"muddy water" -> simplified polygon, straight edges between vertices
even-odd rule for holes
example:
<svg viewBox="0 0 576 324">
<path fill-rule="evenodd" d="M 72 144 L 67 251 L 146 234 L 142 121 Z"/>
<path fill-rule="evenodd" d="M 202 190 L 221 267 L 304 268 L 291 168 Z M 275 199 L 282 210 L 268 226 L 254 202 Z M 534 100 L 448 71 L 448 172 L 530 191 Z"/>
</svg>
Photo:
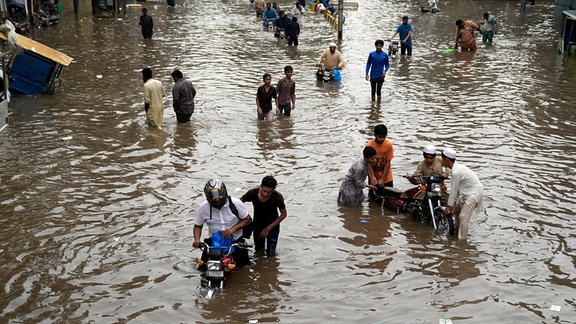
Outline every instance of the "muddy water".
<svg viewBox="0 0 576 324">
<path fill-rule="evenodd" d="M 33 37 L 72 56 L 76 61 L 62 73 L 62 87 L 56 96 L 14 96 L 11 104 L 10 127 L 0 135 L 0 285 L 0 317 L 2 322 L 163 323 L 360 323 L 436 323 L 442 318 L 457 323 L 572 323 L 576 321 L 574 232 L 575 152 L 574 92 L 576 61 L 557 56 L 552 1 L 540 1 L 521 16 L 516 1 L 454 1 L 441 3 L 441 14 L 419 14 L 416 1 L 359 1 L 359 11 L 349 12 L 340 48 L 347 62 L 341 83 L 316 83 L 314 61 L 335 35 L 320 16 L 306 15 L 298 48 L 289 48 L 262 30 L 247 1 L 217 1 L 213 7 L 198 1 L 179 1 L 175 9 L 149 5 L 156 27 L 152 41 L 143 41 L 137 24 L 139 8 L 132 8 L 116 19 L 91 17 L 89 3 L 81 4 L 79 15 L 74 17 L 70 1 L 58 27 L 33 31 Z M 419 149 L 430 141 L 440 147 L 451 146 L 458 151 L 458 160 L 477 172 L 485 186 L 487 212 L 473 218 L 468 242 L 457 242 L 408 217 L 367 202 L 362 207 L 340 207 L 335 203 L 341 179 L 370 137 L 373 125 L 385 122 L 396 151 L 393 163 L 396 187 L 410 188 L 401 175 L 414 169 L 420 157 Z M 201 253 L 191 250 L 193 220 L 207 179 L 220 176 L 235 197 L 257 185 L 265 174 L 275 174 L 287 203 L 288 217 L 283 223 L 277 258 L 268 259 L 256 253 L 253 266 L 234 273 L 226 289 L 211 300 L 205 300 L 193 259 Z M 172 87 L 170 72 L 177 67 L 197 85 L 197 108 L 189 125 L 176 125 L 169 94 L 165 101 L 166 129 L 150 130 L 144 123 L 140 69 L 149 65 L 168 90 Z M 415 28 L 413 57 L 395 59 L 386 80 L 382 104 L 370 103 L 369 84 L 363 79 L 365 60 L 376 38 L 388 39 L 404 14 L 409 15 Z M 277 82 L 287 64 L 293 65 L 298 97 L 294 115 L 269 123 L 256 121 L 254 95 L 265 71 Z M 486 9 L 494 13 L 503 24 L 492 48 L 480 46 L 477 54 L 444 54 L 441 50 L 451 47 L 455 19 L 479 19 Z"/>
</svg>

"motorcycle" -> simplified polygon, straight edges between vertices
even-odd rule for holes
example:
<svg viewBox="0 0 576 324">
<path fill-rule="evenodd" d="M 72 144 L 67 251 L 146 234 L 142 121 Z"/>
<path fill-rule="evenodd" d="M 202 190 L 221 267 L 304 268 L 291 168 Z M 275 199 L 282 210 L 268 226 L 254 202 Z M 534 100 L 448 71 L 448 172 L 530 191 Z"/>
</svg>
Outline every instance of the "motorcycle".
<svg viewBox="0 0 576 324">
<path fill-rule="evenodd" d="M 273 23 L 274 19 L 263 19 L 262 23 L 263 25 L 263 29 L 267 31 L 273 31 L 274 29 Z"/>
<path fill-rule="evenodd" d="M 199 259 L 195 260 L 199 266 L 204 272 L 203 274 L 202 285 L 207 288 L 205 297 L 209 299 L 213 297 L 217 290 L 224 288 L 224 284 L 228 277 L 229 273 L 233 271 L 236 267 L 236 265 L 232 254 L 236 248 L 241 249 L 248 249 L 252 246 L 244 243 L 236 243 L 232 244 L 232 238 L 224 239 L 221 236 L 221 230 L 213 235 L 211 239 L 208 239 L 201 243 L 200 248 L 208 257 L 206 261 Z"/>
<path fill-rule="evenodd" d="M 16 33 L 21 34 L 27 34 L 30 28 L 30 23 L 27 17 L 26 8 L 23 3 L 19 3 L 12 1 L 7 1 L 7 6 L 9 14 L 8 20 L 14 25 Z"/>
<path fill-rule="evenodd" d="M 58 23 L 59 19 L 59 15 L 55 13 L 51 14 L 41 9 L 39 9 L 37 13 L 34 14 L 35 20 L 35 26 L 38 28 L 49 26 Z"/>
<path fill-rule="evenodd" d="M 395 59 L 397 55 L 400 45 L 398 41 L 393 41 L 389 43 L 388 50 L 388 56 L 393 59 Z"/>
<path fill-rule="evenodd" d="M 14 25 L 16 33 L 23 35 L 27 34 L 29 32 L 30 28 L 30 23 L 27 18 L 24 18 L 12 17 L 8 19 Z"/>
<path fill-rule="evenodd" d="M 412 175 L 420 180 L 420 186 L 404 191 L 389 187 L 377 186 L 376 197 L 383 199 L 383 205 L 385 204 L 390 208 L 399 212 L 404 212 L 410 215 L 422 223 L 432 223 L 434 229 L 440 229 L 447 230 L 449 235 L 455 235 L 454 222 L 451 215 L 444 214 L 441 200 L 442 196 L 442 192 L 448 190 L 442 184 L 443 177 L 441 175 L 429 176 L 428 177 L 417 174 Z"/>
<path fill-rule="evenodd" d="M 332 69 L 328 68 L 326 68 L 322 65 L 319 65 L 316 74 L 318 82 L 319 81 L 327 82 L 332 81 L 340 81 L 341 79 L 340 71 L 336 68 Z"/>
<path fill-rule="evenodd" d="M 273 36 L 281 39 L 285 39 L 286 37 L 285 29 L 281 28 L 276 28 L 276 30 Z"/>
</svg>

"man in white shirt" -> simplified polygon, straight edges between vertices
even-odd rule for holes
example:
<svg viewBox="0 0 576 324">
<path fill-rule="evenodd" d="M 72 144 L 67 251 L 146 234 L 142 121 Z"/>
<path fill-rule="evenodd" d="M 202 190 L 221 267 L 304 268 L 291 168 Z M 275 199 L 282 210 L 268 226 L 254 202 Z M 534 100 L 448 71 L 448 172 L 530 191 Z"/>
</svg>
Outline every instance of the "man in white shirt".
<svg viewBox="0 0 576 324">
<path fill-rule="evenodd" d="M 467 239 L 469 223 L 470 219 L 475 212 L 481 213 L 484 209 L 483 204 L 483 186 L 476 174 L 467 167 L 461 163 L 456 163 L 456 153 L 453 149 L 447 148 L 442 151 L 442 163 L 444 167 L 450 168 L 452 173 L 451 180 L 451 190 L 447 205 L 444 210 L 444 214 L 454 214 L 457 228 L 458 228 L 458 239 L 464 240 Z"/>
<path fill-rule="evenodd" d="M 225 239 L 231 236 L 233 243 L 244 242 L 242 228 L 251 223 L 252 221 L 247 209 L 242 201 L 233 197 L 229 197 L 225 184 L 220 179 L 211 179 L 206 184 L 204 190 L 207 200 L 201 204 L 194 222 L 193 236 L 194 236 L 193 246 L 199 248 L 203 225 L 207 223 L 210 237 L 221 230 L 221 236 Z M 237 266 L 250 265 L 249 257 L 246 249 L 237 249 L 232 254 Z M 203 252 L 202 260 L 207 260 L 208 256 Z"/>
</svg>

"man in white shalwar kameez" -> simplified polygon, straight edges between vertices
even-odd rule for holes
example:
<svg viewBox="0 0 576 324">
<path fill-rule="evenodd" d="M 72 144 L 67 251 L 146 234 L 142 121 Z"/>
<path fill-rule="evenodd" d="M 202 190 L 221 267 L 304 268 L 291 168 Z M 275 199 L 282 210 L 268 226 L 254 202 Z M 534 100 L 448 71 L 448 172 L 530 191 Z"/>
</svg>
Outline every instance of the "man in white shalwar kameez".
<svg viewBox="0 0 576 324">
<path fill-rule="evenodd" d="M 483 186 L 476 174 L 467 167 L 461 163 L 456 163 L 456 152 L 452 149 L 448 148 L 442 151 L 442 160 L 443 166 L 451 169 L 451 190 L 447 205 L 444 210 L 444 214 L 454 214 L 456 223 L 458 230 L 458 239 L 463 240 L 467 239 L 469 223 L 470 219 L 475 212 L 480 213 L 484 211 L 483 200 Z"/>
<path fill-rule="evenodd" d="M 152 70 L 149 68 L 144 68 L 142 71 L 144 83 L 144 97 L 146 118 L 149 125 L 155 127 L 162 129 L 164 125 L 163 120 L 163 97 L 166 95 L 161 81 L 157 80 L 152 77 Z"/>
</svg>

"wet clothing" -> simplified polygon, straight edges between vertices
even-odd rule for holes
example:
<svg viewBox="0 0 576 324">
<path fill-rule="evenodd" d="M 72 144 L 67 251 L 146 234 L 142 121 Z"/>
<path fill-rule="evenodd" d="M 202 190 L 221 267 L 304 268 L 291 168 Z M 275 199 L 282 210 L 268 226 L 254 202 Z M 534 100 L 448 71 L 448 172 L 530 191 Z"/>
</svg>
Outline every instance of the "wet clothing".
<svg viewBox="0 0 576 324">
<path fill-rule="evenodd" d="M 401 44 L 401 55 L 405 55 L 407 50 L 407 52 L 408 56 L 412 55 L 412 25 L 408 23 L 404 24 L 402 23 L 397 27 L 396 31 L 399 35 Z M 403 41 L 407 38 L 406 42 Z"/>
<path fill-rule="evenodd" d="M 300 32 L 300 26 L 298 22 L 290 22 L 286 27 L 285 32 L 288 39 L 288 45 L 291 46 L 293 45 L 296 46 L 298 45 L 298 39 Z"/>
<path fill-rule="evenodd" d="M 436 156 L 431 166 L 429 165 L 423 160 L 418 163 L 415 173 L 422 175 L 426 177 L 431 176 L 435 176 L 443 173 L 442 160 L 442 156 Z M 414 178 L 410 183 L 416 184 L 420 184 L 420 178 Z"/>
<path fill-rule="evenodd" d="M 141 25 L 141 31 L 144 39 L 151 39 L 153 34 L 153 18 L 149 15 L 144 15 L 144 14 L 140 16 L 140 20 L 139 24 Z"/>
<path fill-rule="evenodd" d="M 164 127 L 163 116 L 163 97 L 165 96 L 165 92 L 161 82 L 158 80 L 152 78 L 147 80 L 144 84 L 144 102 L 150 105 L 146 113 L 146 118 L 149 125 L 160 128 Z"/>
<path fill-rule="evenodd" d="M 303 6 L 297 7 L 299 6 L 295 6 L 293 9 L 293 16 L 297 18 L 297 22 L 300 23 L 302 22 L 302 16 L 304 12 L 304 10 Z"/>
<path fill-rule="evenodd" d="M 202 226 L 206 223 L 208 226 L 210 238 L 218 231 L 223 231 L 234 226 L 241 220 L 249 216 L 248 211 L 244 203 L 237 198 L 232 197 L 232 202 L 238 211 L 238 217 L 233 213 L 230 207 L 230 203 L 228 199 L 222 208 L 218 209 L 210 206 L 209 201 L 204 201 L 200 206 L 194 221 L 194 225 Z M 242 237 L 242 230 L 240 229 L 233 233 L 233 240 L 236 241 Z"/>
<path fill-rule="evenodd" d="M 190 121 L 190 118 L 194 111 L 194 100 L 196 93 L 196 91 L 191 81 L 185 79 L 181 79 L 176 81 L 174 85 L 172 90 L 173 100 L 173 108 L 176 115 L 179 123 L 184 123 Z"/>
<path fill-rule="evenodd" d="M 365 187 L 365 182 L 368 176 L 369 170 L 369 163 L 361 156 L 357 161 L 355 161 L 346 174 L 344 179 L 341 184 L 338 197 L 338 202 L 345 205 L 360 205 L 365 199 L 363 191 Z"/>
<path fill-rule="evenodd" d="M 252 224 L 254 239 L 255 250 L 263 249 L 266 242 L 266 252 L 268 256 L 274 256 L 280 230 L 280 223 L 271 230 L 266 238 L 261 238 L 260 234 L 262 230 L 274 222 L 279 216 L 279 212 L 286 209 L 283 196 L 275 190 L 271 194 L 266 202 L 261 202 L 258 197 L 259 188 L 255 188 L 247 191 L 241 198 L 244 202 L 252 202 L 254 209 L 254 218 Z"/>
<path fill-rule="evenodd" d="M 265 4 L 264 0 L 255 0 L 254 5 L 254 6 L 256 13 L 256 17 L 262 17 L 265 8 Z"/>
<path fill-rule="evenodd" d="M 338 67 L 339 64 L 343 64 L 343 59 L 341 53 L 337 50 L 334 51 L 334 53 L 331 53 L 329 48 L 327 48 L 321 55 L 317 61 L 317 65 L 322 64 L 326 68 L 332 69 Z"/>
<path fill-rule="evenodd" d="M 369 55 L 366 66 L 366 72 L 365 74 L 370 76 L 370 79 L 376 79 L 383 78 L 383 72 L 387 72 L 389 68 L 389 59 L 387 54 L 383 51 L 380 52 L 376 51 L 372 51 Z"/>
<path fill-rule="evenodd" d="M 436 156 L 431 166 L 429 165 L 423 160 L 418 163 L 415 173 L 422 175 L 426 177 L 432 176 L 436 176 L 445 173 L 443 172 L 442 157 L 440 156 Z M 449 196 L 447 191 L 442 191 L 442 195 L 441 200 L 444 206 L 447 201 Z M 420 177 L 413 177 L 415 178 L 408 180 L 413 184 L 421 184 Z M 445 185 L 445 181 L 442 178 L 441 183 L 442 187 Z"/>
<path fill-rule="evenodd" d="M 283 17 L 278 17 L 278 18 L 274 20 L 274 25 L 279 29 L 285 30 L 287 26 L 291 21 L 285 14 Z"/>
<path fill-rule="evenodd" d="M 377 154 L 377 160 L 376 164 L 372 167 L 370 167 L 370 184 L 386 184 L 392 182 L 393 178 L 391 166 L 391 161 L 394 156 L 393 145 L 391 141 L 387 139 L 380 145 L 374 140 L 369 141 L 366 146 L 371 146 L 376 150 Z"/>
<path fill-rule="evenodd" d="M 265 119 L 269 119 L 273 117 L 273 115 L 271 116 L 273 108 L 272 103 L 272 99 L 277 100 L 277 94 L 276 89 L 271 85 L 267 91 L 265 85 L 263 85 L 258 88 L 256 96 L 259 106 L 262 111 L 262 115 L 258 114 L 258 118 L 261 120 Z"/>
<path fill-rule="evenodd" d="M 458 28 L 456 32 L 456 43 L 460 46 L 462 51 L 476 51 L 477 49 L 475 39 L 474 30 L 480 29 L 478 25 L 472 21 L 469 20 L 464 23 L 464 27 L 462 29 Z"/>
<path fill-rule="evenodd" d="M 467 239 L 469 220 L 475 212 L 480 213 L 484 211 L 483 200 L 483 186 L 476 174 L 463 164 L 455 162 L 451 170 L 451 192 L 448 201 L 448 206 L 452 206 L 456 204 L 455 218 L 459 225 L 458 230 L 458 239 Z"/>
<path fill-rule="evenodd" d="M 238 217 L 233 213 L 230 207 L 230 200 L 227 200 L 225 204 L 219 209 L 211 207 L 207 200 L 205 201 L 199 206 L 197 214 L 194 221 L 194 225 L 202 226 L 206 223 L 208 225 L 209 237 L 210 238 L 218 231 L 223 231 L 234 226 L 242 219 L 244 219 L 249 216 L 248 211 L 243 202 L 236 198 L 230 197 L 238 212 Z M 233 257 L 237 266 L 249 265 L 250 261 L 247 250 L 237 248 L 232 254 Z M 242 229 L 240 229 L 232 234 L 233 243 L 243 242 Z M 208 256 L 205 250 L 202 256 L 202 260 L 207 260 Z M 210 245 L 210 240 L 204 240 Z"/>
<path fill-rule="evenodd" d="M 493 40 L 493 37 L 497 29 L 496 20 L 495 16 L 491 15 L 489 15 L 487 19 L 483 19 L 482 30 L 482 42 L 484 43 L 488 42 L 491 44 Z"/>
<path fill-rule="evenodd" d="M 274 8 L 265 9 L 264 10 L 262 16 L 262 17 L 264 20 L 269 19 L 276 19 L 278 18 L 278 14 Z"/>
<path fill-rule="evenodd" d="M 291 110 L 291 103 L 294 103 L 296 98 L 295 93 L 295 83 L 292 79 L 282 78 L 278 83 L 276 89 L 278 96 L 279 109 L 285 116 L 290 116 Z"/>
</svg>

